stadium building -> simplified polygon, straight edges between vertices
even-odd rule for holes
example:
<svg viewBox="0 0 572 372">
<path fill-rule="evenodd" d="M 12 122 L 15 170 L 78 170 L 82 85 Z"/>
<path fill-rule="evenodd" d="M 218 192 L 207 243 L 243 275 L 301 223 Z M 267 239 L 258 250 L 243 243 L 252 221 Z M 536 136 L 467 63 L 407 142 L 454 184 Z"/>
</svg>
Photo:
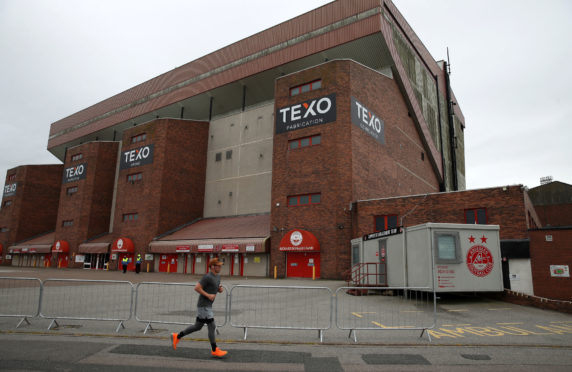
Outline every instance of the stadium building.
<svg viewBox="0 0 572 372">
<path fill-rule="evenodd" d="M 335 1 L 228 46 L 161 75 L 51 124 L 47 149 L 64 163 L 51 261 L 54 266 L 86 267 L 115 269 L 124 255 L 133 258 L 138 252 L 144 256 L 144 270 L 199 274 L 205 272 L 211 258 L 217 256 L 225 259 L 225 275 L 340 278 L 350 267 L 350 241 L 359 232 L 385 229 L 395 221 L 391 215 L 382 224 L 374 217 L 360 227 L 353 217 L 358 201 L 465 189 L 464 148 L 464 118 L 450 85 L 447 62 L 435 60 L 390 0 L 361 0 L 357 1 Z M 17 243 L 4 238 L 3 246 Z"/>
</svg>

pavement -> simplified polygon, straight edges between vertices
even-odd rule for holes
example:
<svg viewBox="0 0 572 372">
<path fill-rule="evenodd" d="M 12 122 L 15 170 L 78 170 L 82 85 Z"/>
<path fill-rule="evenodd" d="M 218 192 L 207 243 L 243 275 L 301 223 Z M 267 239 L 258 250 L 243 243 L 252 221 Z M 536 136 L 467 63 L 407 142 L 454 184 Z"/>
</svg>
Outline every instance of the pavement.
<svg viewBox="0 0 572 372">
<path fill-rule="evenodd" d="M 355 336 L 333 326 L 325 331 L 322 343 L 316 330 L 248 329 L 248 339 L 244 340 L 244 330 L 227 324 L 219 328 L 217 344 L 230 353 L 223 360 L 215 360 L 210 356 L 206 328 L 183 339 L 175 352 L 170 346 L 169 333 L 179 331 L 182 326 L 166 324 L 155 325 L 145 333 L 145 324 L 130 318 L 121 328 L 113 321 L 60 320 L 57 327 L 47 330 L 52 320 L 34 317 L 16 328 L 20 318 L 0 317 L 0 370 L 59 371 L 63 370 L 154 371 L 175 371 L 186 369 L 201 371 L 363 371 L 434 371 L 481 370 L 526 371 L 531 370 L 570 371 L 572 364 L 572 315 L 509 304 L 476 296 L 468 298 L 445 298 L 439 301 L 436 327 L 430 331 L 431 339 L 415 330 L 377 330 L 357 331 Z M 0 277 L 21 277 L 47 279 L 112 280 L 116 281 L 176 283 L 196 282 L 200 277 L 173 273 L 144 273 L 74 269 L 48 269 L 0 267 Z M 347 284 L 343 281 L 223 277 L 222 281 L 228 288 L 241 284 L 275 286 L 311 286 L 328 287 L 333 291 Z"/>
</svg>

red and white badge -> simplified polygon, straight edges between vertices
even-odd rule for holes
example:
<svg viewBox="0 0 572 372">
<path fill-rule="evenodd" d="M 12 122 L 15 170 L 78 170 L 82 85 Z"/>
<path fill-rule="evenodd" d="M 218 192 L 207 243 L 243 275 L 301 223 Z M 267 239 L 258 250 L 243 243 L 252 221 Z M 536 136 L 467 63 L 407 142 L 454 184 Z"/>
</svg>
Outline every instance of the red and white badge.
<svg viewBox="0 0 572 372">
<path fill-rule="evenodd" d="M 466 263 L 469 270 L 472 274 L 478 277 L 484 277 L 488 275 L 492 270 L 494 266 L 493 256 L 492 255 L 488 248 L 480 245 L 476 245 L 471 247 L 467 253 Z"/>
</svg>

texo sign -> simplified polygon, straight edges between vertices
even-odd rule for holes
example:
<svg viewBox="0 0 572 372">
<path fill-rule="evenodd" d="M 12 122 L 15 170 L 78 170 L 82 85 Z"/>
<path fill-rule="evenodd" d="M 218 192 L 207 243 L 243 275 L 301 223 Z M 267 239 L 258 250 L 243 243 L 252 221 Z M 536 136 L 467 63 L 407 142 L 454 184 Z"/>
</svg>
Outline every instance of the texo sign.
<svg viewBox="0 0 572 372">
<path fill-rule="evenodd" d="M 126 151 L 122 152 L 120 163 L 120 169 L 126 169 L 148 164 L 151 164 L 153 161 L 153 153 L 154 145 L 153 144 L 145 146 L 139 148 Z"/>
<path fill-rule="evenodd" d="M 86 175 L 87 163 L 83 163 L 76 166 L 65 168 L 64 171 L 62 183 L 66 183 L 78 181 L 86 178 Z"/>
<path fill-rule="evenodd" d="M 276 134 L 284 133 L 295 130 L 336 121 L 336 94 L 332 94 L 322 97 L 313 99 L 292 105 L 277 109 L 276 114 Z"/>
<path fill-rule="evenodd" d="M 13 184 L 5 185 L 4 188 L 3 197 L 5 197 L 12 196 L 16 194 L 17 187 L 17 183 L 11 183 Z"/>
<path fill-rule="evenodd" d="M 375 139 L 382 144 L 385 144 L 384 133 L 384 122 L 381 118 L 352 96 L 351 99 L 351 115 L 352 123 L 359 127 Z"/>
</svg>

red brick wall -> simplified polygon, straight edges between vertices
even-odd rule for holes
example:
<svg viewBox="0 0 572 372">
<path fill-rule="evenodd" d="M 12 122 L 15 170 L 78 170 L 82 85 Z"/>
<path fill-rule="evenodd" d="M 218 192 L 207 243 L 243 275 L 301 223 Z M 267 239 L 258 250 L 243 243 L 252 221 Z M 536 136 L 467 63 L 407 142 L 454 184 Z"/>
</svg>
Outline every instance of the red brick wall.
<svg viewBox="0 0 572 372">
<path fill-rule="evenodd" d="M 136 252 L 145 253 L 150 241 L 158 235 L 202 216 L 204 201 L 204 192 L 206 172 L 206 158 L 208 138 L 208 122 L 194 122 L 172 119 L 159 119 L 144 125 L 140 125 L 124 132 L 122 152 L 152 144 L 154 145 L 153 163 L 127 169 L 120 170 L 118 179 L 113 232 L 115 237 L 128 237 L 133 241 Z M 142 182 L 127 183 L 128 174 L 143 172 Z M 131 137 L 145 132 L 147 138 L 145 142 L 130 143 Z M 138 213 L 138 220 L 122 222 L 122 215 L 129 213 Z"/>
<path fill-rule="evenodd" d="M 62 183 L 56 228 L 55 240 L 64 240 L 69 243 L 70 255 L 69 267 L 80 267 L 82 264 L 75 264 L 74 258 L 80 244 L 86 240 L 109 231 L 116 166 L 118 151 L 118 142 L 90 142 L 67 150 L 64 169 L 86 163 L 86 171 L 85 178 L 77 181 Z M 78 189 L 76 193 L 69 195 L 67 193 L 68 188 L 76 186 Z M 63 226 L 63 221 L 73 220 L 73 226 Z M 76 161 L 72 161 L 72 157 L 78 154 L 82 154 L 82 158 Z"/>
<path fill-rule="evenodd" d="M 53 231 L 55 227 L 63 168 L 63 165 L 26 165 L 8 170 L 7 175 L 16 174 L 16 181 L 6 181 L 5 184 L 17 183 L 16 195 L 3 198 L 2 202 L 9 200 L 13 201 L 10 206 L 0 209 L 0 227 L 7 227 L 10 231 L 0 232 L 0 241 L 4 248 L 3 256 L 7 253 L 7 248 L 17 242 L 28 239 L 39 234 Z"/>
<path fill-rule="evenodd" d="M 528 207 L 525 203 L 525 193 L 521 185 L 495 188 L 423 195 L 358 202 L 355 218 L 356 222 L 354 237 L 359 237 L 375 231 L 374 216 L 378 215 L 397 214 L 399 219 L 407 214 L 404 226 L 412 226 L 429 222 L 454 223 L 465 223 L 465 209 L 486 208 L 488 224 L 500 225 L 500 239 L 524 239 L 528 237 L 527 228 L 527 221 Z"/>
<path fill-rule="evenodd" d="M 569 269 L 572 269 L 572 228 L 566 229 L 546 229 L 531 231 L 529 233 L 531 241 L 530 248 L 534 295 L 551 299 L 572 300 L 572 278 L 558 277 L 552 277 L 550 273 L 550 265 L 568 265 Z M 552 241 L 546 241 L 546 235 L 552 235 Z"/>
<path fill-rule="evenodd" d="M 339 279 L 350 266 L 350 252 L 349 241 L 352 235 L 350 205 L 355 199 L 397 195 L 401 192 L 429 192 L 438 191 L 438 182 L 427 159 L 421 161 L 422 144 L 396 83 L 388 78 L 348 60 L 331 62 L 279 79 L 275 91 L 275 108 L 279 108 L 335 93 L 337 113 L 335 122 L 274 135 L 271 225 L 272 229 L 271 270 L 276 266 L 280 277 L 286 275 L 286 254 L 279 251 L 280 240 L 289 231 L 296 228 L 307 230 L 316 236 L 321 246 L 321 277 L 327 279 Z M 351 122 L 351 96 L 353 96 L 384 120 L 386 144 L 381 144 Z M 287 196 L 292 195 L 321 193 L 321 204 L 295 207 L 287 207 Z M 288 151 L 288 140 L 321 134 L 321 145 Z M 288 96 L 290 88 L 317 79 L 322 79 L 322 88 L 292 97 Z"/>
</svg>

